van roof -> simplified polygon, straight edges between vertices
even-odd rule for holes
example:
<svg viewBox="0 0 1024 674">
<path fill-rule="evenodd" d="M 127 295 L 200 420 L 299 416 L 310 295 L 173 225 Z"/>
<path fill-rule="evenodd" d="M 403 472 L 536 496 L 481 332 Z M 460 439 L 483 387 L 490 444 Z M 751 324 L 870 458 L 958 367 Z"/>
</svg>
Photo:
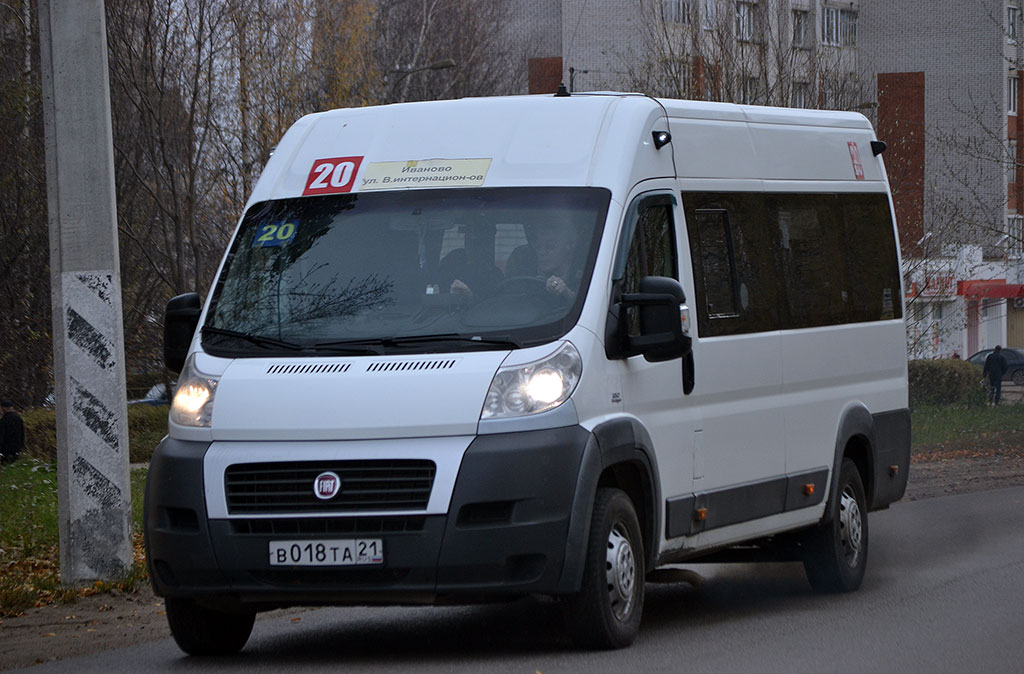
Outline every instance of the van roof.
<svg viewBox="0 0 1024 674">
<path fill-rule="evenodd" d="M 308 194 L 310 184 L 320 175 L 312 171 L 328 160 L 352 160 L 356 166 L 342 192 L 386 188 L 366 181 L 374 175 L 392 176 L 411 162 L 427 162 L 434 170 L 483 179 L 446 186 L 545 186 L 596 185 L 612 187 L 630 182 L 632 178 L 702 175 L 708 160 L 719 165 L 708 177 L 756 178 L 777 169 L 778 158 L 761 165 L 751 159 L 758 151 L 749 140 L 751 126 L 771 125 L 776 129 L 792 128 L 791 134 L 764 151 L 777 152 L 781 146 L 798 158 L 804 151 L 791 145 L 799 142 L 799 129 L 811 127 L 856 130 L 857 143 L 874 137 L 869 121 L 858 113 L 777 108 L 698 101 L 657 99 L 639 94 L 595 92 L 562 97 L 543 95 L 472 98 L 333 110 L 307 115 L 293 125 L 276 149 L 249 202 Z M 674 138 L 674 153 L 656 150 L 651 142 L 652 129 L 666 127 L 666 112 L 675 136 L 688 130 L 691 122 L 707 121 L 711 126 L 698 124 L 701 136 L 710 143 L 718 126 L 729 147 L 728 157 L 703 157 L 714 147 L 691 148 L 682 153 Z M 388 180 L 386 189 L 447 185 L 420 177 L 417 183 Z M 745 126 L 743 143 L 736 144 L 737 123 Z M 837 174 L 850 172 L 848 156 Z M 828 179 L 817 166 L 814 178 Z M 442 165 L 428 163 L 432 160 L 456 162 Z M 344 183 L 340 172 L 335 182 Z M 801 172 L 790 172 L 795 180 Z"/>
</svg>

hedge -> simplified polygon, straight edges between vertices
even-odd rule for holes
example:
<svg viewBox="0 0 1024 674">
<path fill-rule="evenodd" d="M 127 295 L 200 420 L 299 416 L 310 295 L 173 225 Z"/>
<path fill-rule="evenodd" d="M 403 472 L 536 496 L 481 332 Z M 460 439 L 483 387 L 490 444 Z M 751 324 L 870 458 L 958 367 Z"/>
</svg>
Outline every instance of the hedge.
<svg viewBox="0 0 1024 674">
<path fill-rule="evenodd" d="M 149 461 L 156 446 L 167 431 L 168 405 L 156 406 L 142 404 L 128 405 L 129 445 L 129 458 L 131 463 L 143 463 Z M 42 408 L 25 410 L 21 415 L 25 423 L 26 445 L 25 455 L 46 461 L 56 460 L 55 410 Z"/>
<path fill-rule="evenodd" d="M 982 381 L 982 368 L 966 361 L 954 359 L 942 360 L 913 360 L 908 363 L 909 391 L 910 405 L 913 408 L 925 405 L 984 405 L 986 401 L 986 389 Z"/>
</svg>

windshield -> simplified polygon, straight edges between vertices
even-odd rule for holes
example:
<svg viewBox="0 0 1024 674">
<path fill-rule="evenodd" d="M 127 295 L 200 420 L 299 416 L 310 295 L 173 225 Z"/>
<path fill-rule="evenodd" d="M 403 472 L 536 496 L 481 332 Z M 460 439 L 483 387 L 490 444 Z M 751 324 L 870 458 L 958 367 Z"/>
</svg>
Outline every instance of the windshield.
<svg viewBox="0 0 1024 674">
<path fill-rule="evenodd" d="M 256 203 L 247 211 L 214 291 L 212 305 L 202 333 L 205 350 L 226 356 L 263 355 L 270 351 L 295 353 L 412 351 L 515 347 L 552 341 L 568 331 L 579 316 L 611 195 L 600 188 L 494 188 L 490 189 L 431 190 L 304 197 Z"/>
</svg>

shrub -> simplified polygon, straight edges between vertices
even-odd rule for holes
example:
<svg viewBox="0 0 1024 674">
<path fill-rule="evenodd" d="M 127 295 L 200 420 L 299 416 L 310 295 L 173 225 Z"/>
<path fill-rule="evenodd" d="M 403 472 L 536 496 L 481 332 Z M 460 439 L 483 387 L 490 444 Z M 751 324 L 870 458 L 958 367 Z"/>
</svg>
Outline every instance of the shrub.
<svg viewBox="0 0 1024 674">
<path fill-rule="evenodd" d="M 946 360 L 911 360 L 908 365 L 910 407 L 914 408 L 924 405 L 983 405 L 986 400 L 986 391 L 982 382 L 982 368 L 962 360 L 950 359 Z"/>
<path fill-rule="evenodd" d="M 129 430 L 129 457 L 131 463 L 141 463 L 149 461 L 156 446 L 167 430 L 168 406 L 136 405 L 129 405 L 127 409 Z M 40 408 L 25 411 L 22 415 L 25 424 L 26 444 L 25 455 L 45 461 L 55 461 L 57 453 L 55 425 L 55 410 Z"/>
<path fill-rule="evenodd" d="M 144 398 L 151 388 L 158 384 L 163 384 L 172 389 L 176 380 L 176 376 L 166 371 L 139 373 L 126 375 L 127 399 L 132 400 Z"/>
</svg>

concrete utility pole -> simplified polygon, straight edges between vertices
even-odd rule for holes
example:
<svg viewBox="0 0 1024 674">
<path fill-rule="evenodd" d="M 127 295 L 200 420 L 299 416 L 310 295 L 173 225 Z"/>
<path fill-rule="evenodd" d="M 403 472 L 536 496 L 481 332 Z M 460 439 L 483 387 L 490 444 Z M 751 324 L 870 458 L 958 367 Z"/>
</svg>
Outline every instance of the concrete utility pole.
<svg viewBox="0 0 1024 674">
<path fill-rule="evenodd" d="M 61 575 L 64 584 L 117 577 L 130 569 L 133 560 L 123 337 L 104 6 L 102 0 L 39 0 L 39 14 L 49 223 L 54 359 L 56 389 Z"/>
</svg>

